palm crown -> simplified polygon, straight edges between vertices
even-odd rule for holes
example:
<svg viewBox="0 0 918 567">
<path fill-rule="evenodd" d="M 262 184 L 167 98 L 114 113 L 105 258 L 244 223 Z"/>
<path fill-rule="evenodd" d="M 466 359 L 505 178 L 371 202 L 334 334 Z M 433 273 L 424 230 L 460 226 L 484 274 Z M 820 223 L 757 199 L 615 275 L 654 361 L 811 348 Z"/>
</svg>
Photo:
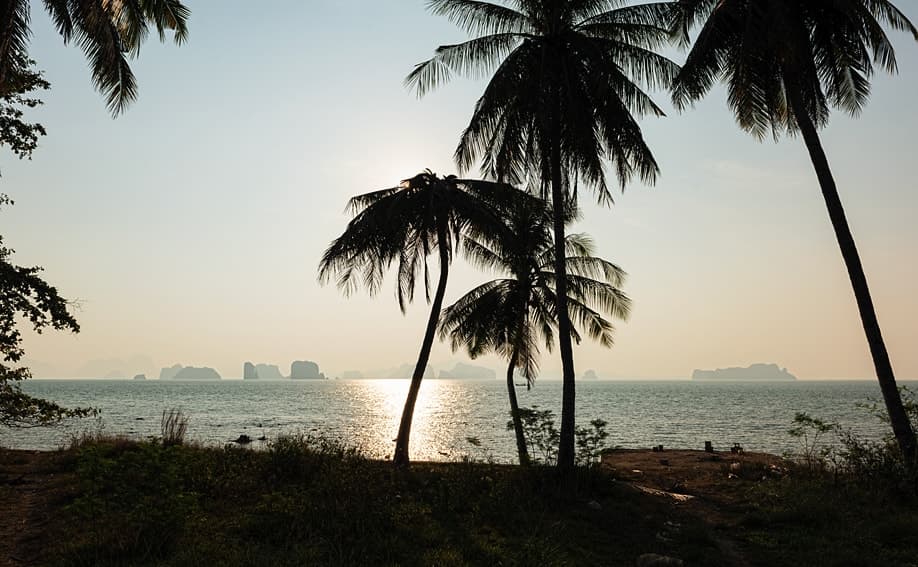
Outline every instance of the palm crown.
<svg viewBox="0 0 918 567">
<path fill-rule="evenodd" d="M 90 61 L 94 85 L 106 99 L 109 110 L 116 115 L 123 111 L 137 96 L 137 82 L 127 60 L 139 54 L 140 46 L 153 28 L 161 41 L 165 40 L 168 31 L 172 31 L 175 43 L 183 43 L 187 37 L 187 20 L 191 11 L 178 0 L 44 0 L 44 4 L 64 42 L 76 41 Z M 0 5 L 0 93 L 11 76 L 28 60 L 28 45 L 31 34 L 30 25 L 30 0 L 1 0 Z"/>
<path fill-rule="evenodd" d="M 886 0 L 679 0 L 674 30 L 683 41 L 688 41 L 688 31 L 695 25 L 702 25 L 688 58 L 673 85 L 673 100 L 681 108 L 705 95 L 718 79 L 724 78 L 729 92 L 729 103 L 741 127 L 761 138 L 770 132 L 775 136 L 799 128 L 788 98 L 795 93 L 802 98 L 803 109 L 818 128 L 827 123 L 832 106 L 854 115 L 861 111 L 870 93 L 870 79 L 877 65 L 890 72 L 897 70 L 895 52 L 883 28 L 884 23 L 893 29 L 907 31 L 918 41 L 918 31 L 901 12 Z"/>
<path fill-rule="evenodd" d="M 396 293 L 403 312 L 413 299 L 417 281 L 423 279 L 426 298 L 430 299 L 430 277 L 426 258 L 443 246 L 447 261 L 451 260 L 456 241 L 464 231 L 481 238 L 493 237 L 502 225 L 491 203 L 506 197 L 508 191 L 516 190 L 500 184 L 451 176 L 441 177 L 427 170 L 393 187 L 356 196 L 350 199 L 348 209 L 354 216 L 344 233 L 329 246 L 321 258 L 319 277 L 324 283 L 333 279 L 345 293 L 351 293 L 362 283 L 372 295 L 378 291 L 390 266 L 397 265 L 397 280 Z"/>
<path fill-rule="evenodd" d="M 440 337 L 450 339 L 453 350 L 464 347 L 472 358 L 491 352 L 497 353 L 519 369 L 530 385 L 538 373 L 539 344 L 551 351 L 557 329 L 557 316 L 555 291 L 554 254 L 549 219 L 542 208 L 523 203 L 509 218 L 509 238 L 488 243 L 466 238 L 463 244 L 468 257 L 481 267 L 498 271 L 508 276 L 479 285 L 443 311 L 440 326 Z M 632 302 L 620 289 L 626 274 L 617 266 L 594 255 L 591 238 L 581 234 L 569 234 L 565 242 L 568 271 L 568 306 L 573 325 L 571 335 L 575 342 L 581 342 L 581 329 L 605 347 L 612 347 L 614 327 L 609 318 L 628 319 Z"/>
<path fill-rule="evenodd" d="M 480 158 L 485 173 L 513 182 L 541 180 L 543 192 L 549 175 L 551 144 L 558 143 L 567 183 L 581 179 L 595 189 L 601 201 L 612 200 L 605 179 L 604 159 L 608 158 L 622 185 L 635 175 L 652 182 L 659 170 L 633 115 L 664 114 L 643 89 L 668 85 L 679 69 L 674 63 L 652 50 L 668 40 L 667 20 L 672 7 L 665 3 L 623 7 L 622 0 L 507 1 L 506 5 L 469 0 L 431 0 L 430 8 L 477 37 L 464 43 L 439 47 L 432 59 L 418 65 L 405 81 L 421 95 L 449 80 L 454 73 L 476 77 L 494 72 L 460 141 L 455 157 L 461 169 L 470 169 Z"/>
</svg>

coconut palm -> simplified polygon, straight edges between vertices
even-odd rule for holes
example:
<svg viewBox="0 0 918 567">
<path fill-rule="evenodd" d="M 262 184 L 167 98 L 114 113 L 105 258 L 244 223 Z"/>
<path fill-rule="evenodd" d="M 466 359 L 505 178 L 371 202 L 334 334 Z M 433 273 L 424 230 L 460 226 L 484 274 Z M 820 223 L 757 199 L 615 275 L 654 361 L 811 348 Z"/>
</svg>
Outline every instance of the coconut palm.
<svg viewBox="0 0 918 567">
<path fill-rule="evenodd" d="M 670 3 L 624 6 L 624 0 L 506 0 L 502 3 L 473 0 L 431 0 L 428 5 L 434 14 L 443 15 L 475 37 L 461 44 L 440 46 L 432 59 L 418 65 L 405 81 L 421 95 L 449 80 L 454 73 L 475 77 L 492 74 L 456 150 L 455 158 L 462 171 L 481 161 L 483 171 L 503 181 L 537 183 L 542 196 L 552 201 L 559 344 L 563 370 L 563 397 L 558 465 L 567 472 L 574 467 L 575 374 L 570 334 L 563 211 L 563 202 L 576 199 L 580 182 L 592 188 L 604 204 L 613 201 L 604 174 L 608 165 L 623 187 L 633 176 L 652 184 L 659 169 L 634 116 L 664 114 L 643 89 L 669 85 L 679 66 L 653 51 L 667 40 L 671 7 Z"/>
<path fill-rule="evenodd" d="M 673 85 L 673 100 L 680 109 L 703 97 L 719 78 L 726 82 L 729 103 L 741 128 L 761 139 L 770 134 L 777 139 L 781 133 L 801 134 L 811 157 L 855 295 L 881 389 L 898 444 L 905 455 L 913 460 L 916 455 L 916 437 L 904 410 L 870 294 L 867 279 L 817 130 L 827 124 L 832 107 L 857 116 L 867 102 L 875 64 L 892 73 L 897 69 L 894 49 L 882 25 L 911 34 L 918 41 L 918 30 L 889 0 L 678 0 L 675 30 L 687 44 L 690 29 L 702 26 L 685 62 Z"/>
<path fill-rule="evenodd" d="M 505 225 L 498 213 L 500 200 L 520 191 L 507 185 L 452 176 L 440 177 L 428 170 L 402 182 L 399 186 L 352 197 L 348 207 L 354 216 L 341 236 L 331 243 L 320 261 L 319 278 L 322 283 L 335 279 L 339 288 L 349 295 L 362 283 L 372 295 L 380 289 L 386 272 L 393 263 L 397 265 L 397 297 L 402 313 L 413 299 L 418 278 L 423 277 L 426 300 L 430 302 L 430 277 L 426 260 L 435 250 L 439 258 L 439 276 L 425 333 L 400 423 L 394 456 L 396 466 L 408 465 L 409 459 L 409 438 L 414 409 L 424 372 L 427 366 L 445 293 L 453 251 L 462 234 L 485 240 L 500 235 Z"/>
<path fill-rule="evenodd" d="M 73 41 L 80 46 L 89 60 L 95 86 L 105 98 L 110 111 L 117 116 L 137 95 L 137 83 L 127 59 L 137 57 L 141 44 L 153 27 L 163 42 L 169 30 L 177 44 L 187 39 L 187 22 L 190 10 L 179 0 L 44 0 L 44 5 L 65 43 Z M 31 30 L 30 0 L 0 0 L 0 93 L 29 60 L 28 51 Z"/>
<path fill-rule="evenodd" d="M 508 218 L 507 238 L 486 243 L 468 237 L 462 244 L 469 258 L 481 266 L 503 272 L 506 276 L 478 286 L 442 312 L 440 327 L 440 338 L 449 337 L 454 351 L 464 347 L 472 358 L 491 352 L 497 353 L 508 360 L 506 380 L 520 464 L 529 465 L 529 458 L 514 383 L 515 372 L 519 369 L 530 388 L 538 373 L 539 344 L 551 351 L 558 323 L 555 292 L 554 252 L 550 215 L 542 204 L 521 202 Z M 612 347 L 614 327 L 606 317 L 626 319 L 630 311 L 630 299 L 620 290 L 625 274 L 619 267 L 592 255 L 592 242 L 583 234 L 566 235 L 565 249 L 568 272 L 567 302 L 572 318 L 571 334 L 575 342 L 581 342 L 578 326 L 606 347 Z"/>
</svg>

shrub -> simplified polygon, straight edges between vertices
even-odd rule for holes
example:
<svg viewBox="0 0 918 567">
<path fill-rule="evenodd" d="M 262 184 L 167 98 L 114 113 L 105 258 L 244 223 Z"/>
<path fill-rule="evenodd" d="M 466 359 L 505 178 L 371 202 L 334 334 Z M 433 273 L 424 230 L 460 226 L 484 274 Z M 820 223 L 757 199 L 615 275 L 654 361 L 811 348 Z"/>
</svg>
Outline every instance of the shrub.
<svg viewBox="0 0 918 567">
<path fill-rule="evenodd" d="M 519 414 L 522 422 L 524 434 L 532 461 L 537 464 L 552 465 L 556 462 L 561 433 L 555 428 L 554 413 L 550 410 L 539 410 L 537 405 L 530 408 L 519 407 Z M 605 441 L 610 434 L 605 430 L 607 422 L 601 419 L 595 419 L 590 422 L 591 428 L 585 428 L 578 425 L 575 429 L 575 439 L 577 450 L 575 457 L 576 463 L 581 466 L 593 466 L 605 446 Z M 507 429 L 512 431 L 514 427 L 513 420 L 507 422 Z"/>
</svg>

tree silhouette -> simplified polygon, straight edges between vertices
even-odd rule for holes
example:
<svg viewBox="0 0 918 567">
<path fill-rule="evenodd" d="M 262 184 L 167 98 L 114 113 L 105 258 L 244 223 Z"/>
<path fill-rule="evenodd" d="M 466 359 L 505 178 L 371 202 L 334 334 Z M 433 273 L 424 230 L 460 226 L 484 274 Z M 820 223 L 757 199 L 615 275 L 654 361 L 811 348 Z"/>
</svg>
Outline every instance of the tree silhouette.
<svg viewBox="0 0 918 567">
<path fill-rule="evenodd" d="M 868 99 L 875 64 L 892 73 L 897 70 L 895 51 L 881 24 L 909 33 L 918 41 L 918 30 L 890 1 L 882 0 L 678 0 L 674 30 L 687 45 L 690 28 L 702 26 L 673 88 L 673 100 L 681 109 L 704 96 L 718 79 L 724 78 L 728 91 L 728 102 L 741 128 L 761 139 L 770 133 L 776 140 L 782 133 L 801 134 L 814 166 L 835 234 L 848 272 L 882 392 L 899 447 L 910 462 L 916 459 L 916 438 L 903 406 L 869 290 L 868 284 L 837 188 L 817 131 L 827 124 L 832 106 L 857 117 Z"/>
<path fill-rule="evenodd" d="M 83 408 L 66 409 L 52 402 L 30 396 L 21 391 L 20 382 L 31 377 L 28 368 L 16 366 L 25 354 L 22 345 L 22 335 L 17 323 L 21 320 L 28 321 L 36 333 L 48 328 L 79 332 L 79 325 L 70 313 L 68 302 L 58 294 L 57 290 L 39 277 L 40 267 L 23 267 L 12 264 L 11 259 L 13 250 L 4 246 L 2 234 L 0 237 L 0 426 L 13 427 L 29 427 L 54 424 L 68 417 L 83 417 L 91 414 L 94 410 Z M 12 204 L 11 200 L 4 194 L 0 194 L 0 206 Z"/>
<path fill-rule="evenodd" d="M 402 182 L 399 186 L 352 197 L 348 209 L 355 215 L 342 235 L 330 244 L 320 262 L 319 279 L 322 284 L 334 279 L 339 287 L 348 295 L 363 283 L 373 295 L 379 290 L 387 270 L 394 263 L 397 267 L 397 296 L 402 312 L 412 300 L 418 279 L 422 277 L 426 299 L 430 302 L 430 278 L 426 258 L 435 251 L 439 259 L 439 276 L 424 337 L 409 389 L 399 428 L 394 456 L 396 467 L 409 464 L 409 440 L 414 409 L 424 372 L 428 362 L 446 289 L 450 265 L 456 244 L 464 233 L 483 241 L 499 236 L 504 226 L 497 205 L 519 191 L 507 185 L 452 176 L 440 177 L 428 170 Z"/>
<path fill-rule="evenodd" d="M 479 285 L 442 312 L 440 327 L 441 338 L 449 337 L 454 351 L 464 347 L 472 358 L 491 352 L 497 353 L 508 361 L 506 380 L 520 464 L 529 465 L 529 457 L 514 382 L 515 370 L 520 369 L 530 387 L 538 374 L 539 343 L 551 351 L 558 326 L 555 294 L 554 249 L 552 239 L 550 211 L 540 202 L 520 200 L 508 216 L 507 238 L 487 243 L 468 238 L 462 243 L 467 256 L 481 267 L 498 270 L 507 276 Z M 612 347 L 614 326 L 606 317 L 626 319 L 630 311 L 631 300 L 620 290 L 625 274 L 619 267 L 592 255 L 592 242 L 585 235 L 571 234 L 566 236 L 565 248 L 568 271 L 567 303 L 572 317 L 571 333 L 574 341 L 579 343 L 581 338 L 578 326 L 605 347 Z"/>
<path fill-rule="evenodd" d="M 563 210 L 568 201 L 576 201 L 580 182 L 594 189 L 601 203 L 613 201 L 605 179 L 605 167 L 610 166 L 622 187 L 635 175 L 648 184 L 655 181 L 659 169 L 634 116 L 664 114 L 643 89 L 669 85 L 679 66 L 653 51 L 668 41 L 672 6 L 667 3 L 624 6 L 622 0 L 561 0 L 489 2 L 470 0 L 430 0 L 430 9 L 477 37 L 461 44 L 440 46 L 432 59 L 418 65 L 405 81 L 421 95 L 449 80 L 455 74 L 491 77 L 456 150 L 455 159 L 462 171 L 481 161 L 483 171 L 499 180 L 535 184 L 543 197 L 552 201 L 559 344 L 563 370 L 563 395 L 558 467 L 565 472 L 574 468 L 575 377 L 568 306 L 568 279 L 564 260 L 565 228 Z"/>
<path fill-rule="evenodd" d="M 137 83 L 127 59 L 138 56 L 141 45 L 153 27 L 163 42 L 168 31 L 172 31 L 175 42 L 180 44 L 187 39 L 187 22 L 190 10 L 179 0 L 44 0 L 44 5 L 65 43 L 74 42 L 79 45 L 89 60 L 95 87 L 105 97 L 107 105 L 114 116 L 119 114 L 137 97 Z M 0 93 L 6 91 L 9 84 L 14 81 L 23 62 L 29 60 L 28 51 L 31 29 L 30 0 L 0 0 Z"/>
</svg>

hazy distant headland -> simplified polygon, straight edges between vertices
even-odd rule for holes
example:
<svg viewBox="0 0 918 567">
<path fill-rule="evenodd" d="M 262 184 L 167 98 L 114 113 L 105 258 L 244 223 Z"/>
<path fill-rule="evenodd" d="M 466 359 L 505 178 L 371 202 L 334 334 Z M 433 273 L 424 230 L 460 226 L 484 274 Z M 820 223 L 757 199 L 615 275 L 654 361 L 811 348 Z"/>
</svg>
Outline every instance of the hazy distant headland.
<svg viewBox="0 0 918 567">
<path fill-rule="evenodd" d="M 793 381 L 798 379 L 784 368 L 780 368 L 777 364 L 771 364 L 757 363 L 744 368 L 742 367 L 734 367 L 712 370 L 694 370 L 692 376 L 692 380 L 700 381 L 715 380 L 760 381 Z"/>
<path fill-rule="evenodd" d="M 426 368 L 423 376 L 425 380 L 447 379 L 452 380 L 493 380 L 497 378 L 497 374 L 493 369 L 460 362 L 456 362 L 451 369 L 442 369 L 438 371 L 429 364 Z M 340 378 L 349 380 L 372 379 L 411 379 L 416 365 L 409 363 L 405 363 L 396 368 L 392 368 L 365 372 L 354 370 L 348 370 L 341 373 Z"/>
<path fill-rule="evenodd" d="M 496 372 L 491 369 L 457 362 L 452 370 L 440 370 L 438 377 L 441 379 L 454 379 L 477 380 L 493 380 L 497 378 Z"/>
</svg>

